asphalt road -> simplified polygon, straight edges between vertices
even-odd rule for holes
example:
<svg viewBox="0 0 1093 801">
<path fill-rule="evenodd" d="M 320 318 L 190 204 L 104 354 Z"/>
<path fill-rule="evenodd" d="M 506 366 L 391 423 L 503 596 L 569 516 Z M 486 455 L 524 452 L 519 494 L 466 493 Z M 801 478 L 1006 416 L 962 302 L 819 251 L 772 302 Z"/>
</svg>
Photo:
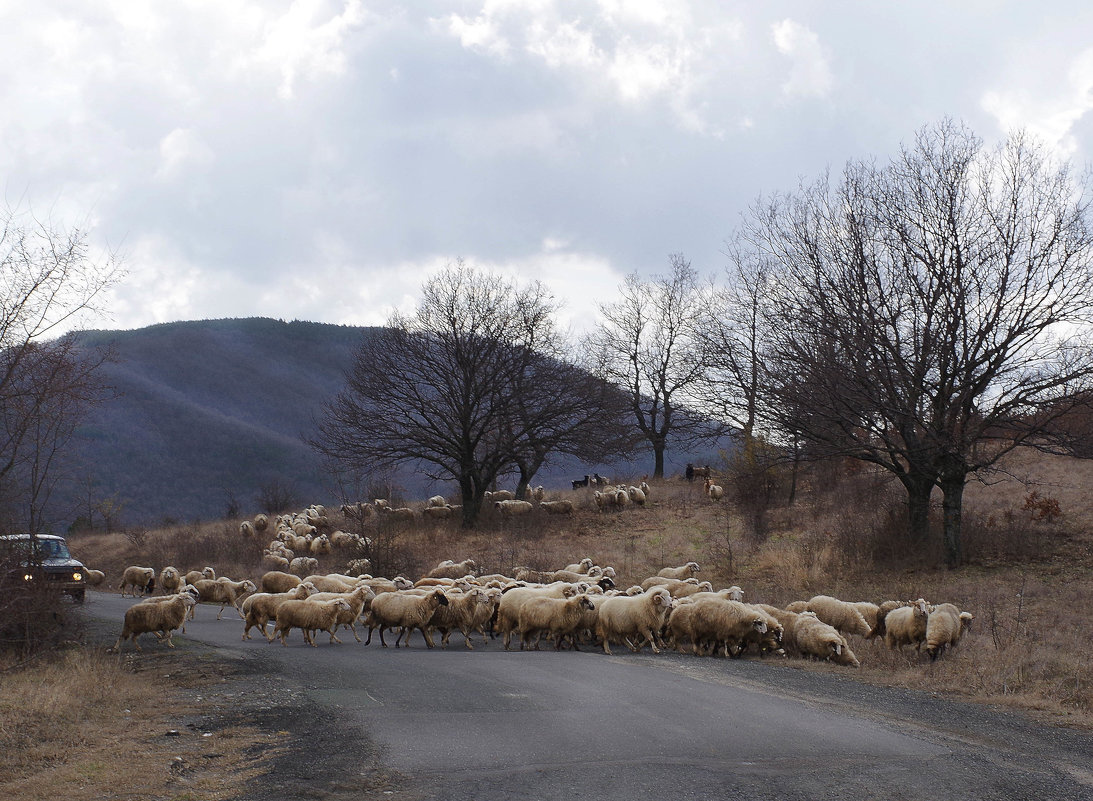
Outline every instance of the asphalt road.
<svg viewBox="0 0 1093 801">
<path fill-rule="evenodd" d="M 343 645 L 330 645 L 321 633 L 313 649 L 294 631 L 287 646 L 241 640 L 242 622 L 229 610 L 216 622 L 216 606 L 202 605 L 184 635 L 175 635 L 179 646 L 247 664 L 246 679 L 233 688 L 240 712 L 295 735 L 291 752 L 279 760 L 270 786 L 256 789 L 254 798 L 314 798 L 568 799 L 576 794 L 631 800 L 663 795 L 678 799 L 816 799 L 838 797 L 884 801 L 970 799 L 1093 799 L 1093 735 L 1036 724 L 1017 714 L 973 704 L 955 703 L 927 694 L 872 687 L 857 683 L 847 667 L 818 672 L 797 670 L 768 659 L 719 660 L 677 655 L 583 652 L 504 652 L 499 641 L 467 651 L 456 633 L 448 649 L 427 650 L 417 633 L 410 648 L 381 648 L 377 638 L 367 648 L 342 631 Z M 132 600 L 95 592 L 86 607 L 91 616 L 119 624 Z M 151 635 L 143 635 L 144 649 L 163 648 Z"/>
</svg>

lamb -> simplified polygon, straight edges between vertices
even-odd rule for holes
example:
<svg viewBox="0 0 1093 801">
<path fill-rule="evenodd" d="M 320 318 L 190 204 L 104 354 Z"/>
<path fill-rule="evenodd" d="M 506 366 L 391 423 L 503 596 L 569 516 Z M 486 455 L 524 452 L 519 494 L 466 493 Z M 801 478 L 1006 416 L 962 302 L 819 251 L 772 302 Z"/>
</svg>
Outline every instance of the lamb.
<svg viewBox="0 0 1093 801">
<path fill-rule="evenodd" d="M 142 650 L 137 642 L 139 635 L 148 632 L 157 632 L 163 635 L 160 639 L 166 639 L 168 647 L 174 647 L 172 640 L 172 632 L 183 624 L 189 610 L 195 602 L 193 596 L 188 593 L 180 593 L 163 602 L 155 603 L 139 602 L 130 607 L 125 614 L 122 632 L 113 647 L 107 650 L 111 653 L 120 652 L 120 643 L 126 639 L 132 638 L 134 647 L 138 651 Z"/>
<path fill-rule="evenodd" d="M 845 640 L 834 627 L 821 621 L 815 613 L 807 611 L 799 614 L 794 624 L 794 639 L 797 647 L 802 655 L 832 661 L 840 665 L 860 667 L 860 663 L 848 646 Z"/>
<path fill-rule="evenodd" d="M 700 572 L 700 567 L 695 561 L 690 561 L 684 565 L 677 567 L 671 567 L 663 568 L 657 572 L 657 576 L 678 579 L 684 579 L 692 577 L 698 572 Z"/>
<path fill-rule="evenodd" d="M 282 645 L 287 645 L 287 636 L 293 627 L 301 628 L 306 643 L 316 648 L 313 633 L 317 631 L 328 631 L 331 635 L 332 643 L 337 641 L 334 632 L 338 625 L 339 616 L 349 612 L 351 608 L 349 601 L 341 597 L 323 601 L 314 601 L 310 599 L 298 600 L 285 600 L 277 609 L 277 620 L 273 636 L 280 637 Z"/>
<path fill-rule="evenodd" d="M 289 564 L 289 572 L 302 577 L 315 572 L 318 568 L 318 560 L 313 557 L 301 557 L 294 557 Z"/>
<path fill-rule="evenodd" d="M 574 505 L 572 501 L 568 500 L 556 500 L 554 501 L 541 501 L 539 505 L 546 513 L 554 515 L 565 515 L 572 514 L 574 510 Z"/>
<path fill-rule="evenodd" d="M 937 659 L 948 645 L 955 647 L 975 617 L 969 612 L 962 612 L 954 605 L 950 603 L 943 603 L 934 606 L 930 609 L 927 620 L 925 641 L 927 652 L 933 662 Z"/>
<path fill-rule="evenodd" d="M 203 579 L 215 579 L 216 575 L 215 571 L 211 566 L 207 566 L 200 570 L 191 570 L 186 573 L 184 578 L 187 584 L 193 584 L 197 581 Z"/>
<path fill-rule="evenodd" d="M 156 571 L 151 567 L 130 566 L 125 568 L 119 588 L 123 598 L 129 586 L 133 588 L 132 593 L 133 598 L 140 595 L 153 593 L 155 586 Z"/>
<path fill-rule="evenodd" d="M 242 640 L 250 639 L 249 630 L 257 626 L 268 641 L 273 639 L 266 626 L 270 620 L 276 620 L 277 610 L 284 601 L 291 600 L 302 600 L 316 593 L 314 586 L 308 583 L 302 583 L 289 591 L 276 593 L 268 592 L 255 593 L 249 596 L 243 601 L 241 607 L 244 617 L 245 625 Z"/>
<path fill-rule="evenodd" d="M 471 632 L 481 629 L 492 617 L 493 607 L 491 598 L 485 589 L 478 587 L 472 587 L 462 592 L 452 592 L 446 595 L 449 602 L 447 606 L 441 605 L 435 609 L 429 621 L 429 628 L 440 631 L 442 635 L 441 646 L 446 647 L 452 632 L 457 629 L 463 634 L 466 648 L 473 649 L 470 637 Z"/>
<path fill-rule="evenodd" d="M 281 571 L 267 571 L 260 579 L 259 586 L 262 593 L 281 593 L 290 591 L 302 583 L 302 579 L 295 575 Z"/>
<path fill-rule="evenodd" d="M 759 634 L 766 634 L 768 629 L 766 613 L 737 601 L 718 599 L 704 599 L 685 605 L 693 609 L 674 624 L 669 620 L 669 628 L 673 641 L 678 644 L 683 638 L 691 640 L 693 654 L 702 655 L 708 647 L 715 654 L 719 647 L 725 656 L 738 656 L 741 651 L 740 644 L 753 631 Z"/>
<path fill-rule="evenodd" d="M 903 645 L 913 645 L 918 652 L 926 638 L 926 631 L 928 619 L 928 606 L 925 600 L 920 598 L 908 606 L 901 606 L 889 612 L 885 618 L 885 643 L 891 649 L 903 650 Z"/>
<path fill-rule="evenodd" d="M 239 606 L 239 602 L 245 595 L 255 592 L 257 586 L 250 580 L 234 581 L 226 577 L 215 579 L 202 579 L 192 584 L 199 591 L 199 600 L 203 602 L 219 602 L 221 606 L 216 619 L 220 620 L 224 609 L 230 604 L 239 614 L 241 619 L 245 617 Z"/>
<path fill-rule="evenodd" d="M 596 610 L 596 606 L 587 595 L 577 595 L 571 598 L 563 599 L 544 597 L 532 598 L 522 605 L 518 614 L 517 627 L 521 637 L 521 649 L 527 649 L 531 633 L 537 634 L 533 650 L 539 650 L 539 642 L 544 632 L 555 639 L 555 649 L 560 650 L 562 642 L 569 637 L 575 650 L 579 650 L 576 643 L 576 633 L 585 626 L 584 612 Z"/>
<path fill-rule="evenodd" d="M 852 605 L 831 596 L 823 595 L 817 595 L 809 600 L 805 611 L 815 612 L 818 619 L 832 626 L 842 635 L 853 634 L 868 638 L 873 629 L 857 609 Z"/>
<path fill-rule="evenodd" d="M 444 560 L 426 574 L 426 578 L 446 578 L 457 579 L 469 575 L 473 575 L 476 571 L 478 567 L 474 559 L 466 559 L 457 563 L 448 560 Z"/>
<path fill-rule="evenodd" d="M 332 600 L 336 598 L 344 598 L 349 604 L 349 609 L 337 615 L 335 628 L 331 632 L 331 643 L 340 642 L 335 635 L 337 628 L 343 625 L 349 627 L 358 643 L 362 641 L 355 627 L 357 621 L 376 596 L 375 590 L 366 585 L 361 585 L 348 592 L 338 593 L 319 593 L 309 596 L 309 600 L 320 601 Z"/>
<path fill-rule="evenodd" d="M 183 585 L 183 579 L 178 569 L 172 566 L 166 566 L 160 571 L 159 582 L 161 588 L 165 594 L 175 594 L 180 590 Z"/>
<path fill-rule="evenodd" d="M 530 502 L 519 500 L 499 500 L 494 502 L 494 507 L 496 511 L 504 517 L 513 517 L 525 514 L 533 510 L 534 506 Z"/>
<path fill-rule="evenodd" d="M 667 589 L 657 587 L 640 596 L 619 595 L 606 598 L 598 604 L 596 628 L 596 635 L 602 640 L 604 653 L 610 655 L 610 640 L 623 639 L 632 651 L 639 652 L 646 642 L 650 645 L 654 653 L 659 653 L 655 638 L 672 608 L 673 600 Z M 643 639 L 635 645 L 633 639 L 640 635 Z"/>
<path fill-rule="evenodd" d="M 723 495 L 723 488 L 719 485 L 713 484 L 710 478 L 706 478 L 704 485 L 704 490 L 711 500 L 720 501 Z"/>
<path fill-rule="evenodd" d="M 384 637 L 384 631 L 388 628 L 401 627 L 395 642 L 395 647 L 399 648 L 399 642 L 405 633 L 406 639 L 405 645 L 409 648 L 409 638 L 415 628 L 421 631 L 428 648 L 433 648 L 434 644 L 427 625 L 437 607 L 449 605 L 449 601 L 442 591 L 438 589 L 425 595 L 413 595 L 406 592 L 384 593 L 379 595 L 373 600 L 369 616 L 369 633 L 366 644 L 370 643 L 373 630 L 379 627 L 381 646 L 387 647 Z"/>
</svg>

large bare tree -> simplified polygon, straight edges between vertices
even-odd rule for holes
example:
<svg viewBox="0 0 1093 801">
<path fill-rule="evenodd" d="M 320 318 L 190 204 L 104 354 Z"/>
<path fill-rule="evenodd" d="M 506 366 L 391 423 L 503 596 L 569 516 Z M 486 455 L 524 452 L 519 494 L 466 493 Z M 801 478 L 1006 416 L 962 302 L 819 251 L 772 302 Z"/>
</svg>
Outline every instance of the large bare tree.
<svg viewBox="0 0 1093 801">
<path fill-rule="evenodd" d="M 27 212 L 7 209 L 0 211 L 0 490 L 5 524 L 36 532 L 49 526 L 42 514 L 56 481 L 63 476 L 61 469 L 72 435 L 87 409 L 104 398 L 107 390 L 96 377 L 96 370 L 111 354 L 80 347 L 77 336 L 66 332 L 102 310 L 100 304 L 106 291 L 120 279 L 123 270 L 113 254 L 92 258 L 86 233 L 78 228 L 62 229 Z"/>
<path fill-rule="evenodd" d="M 664 475 L 665 453 L 671 442 L 686 446 L 711 435 L 710 423 L 693 409 L 705 380 L 705 356 L 702 327 L 704 317 L 705 291 L 696 272 L 680 253 L 669 256 L 670 273 L 644 280 L 637 273 L 626 276 L 617 301 L 601 305 L 602 322 L 591 338 L 591 346 L 601 357 L 601 375 L 622 388 L 629 400 L 631 415 L 642 437 L 652 447 L 654 458 L 653 476 L 660 478 Z"/>
<path fill-rule="evenodd" d="M 753 246 L 779 266 L 778 289 L 769 295 L 771 343 L 766 386 L 786 428 L 815 445 L 877 464 L 899 477 L 908 492 L 911 535 L 926 536 L 931 489 L 936 485 L 943 493 L 945 557 L 951 566 L 962 561 L 960 529 L 963 490 L 969 475 L 986 470 L 1017 445 L 1032 443 L 1093 386 L 1093 353 L 1089 327 L 1093 304 L 1093 252 L 1086 187 L 1022 132 L 990 150 L 962 124 L 947 120 L 925 128 L 889 164 L 850 163 L 836 183 L 827 178 L 755 207 L 745 228 Z"/>
<path fill-rule="evenodd" d="M 563 360 L 563 343 L 554 325 L 555 304 L 540 283 L 521 288 L 458 262 L 425 283 L 419 308 L 412 315 L 394 314 L 385 327 L 363 342 L 343 390 L 328 406 L 314 445 L 326 455 L 348 466 L 367 469 L 406 464 L 423 465 L 430 477 L 455 480 L 461 490 L 464 527 L 474 526 L 485 494 L 499 476 L 518 467 L 524 487 L 550 452 L 580 448 L 593 442 L 592 426 L 608 424 L 600 398 L 607 396 Z"/>
</svg>

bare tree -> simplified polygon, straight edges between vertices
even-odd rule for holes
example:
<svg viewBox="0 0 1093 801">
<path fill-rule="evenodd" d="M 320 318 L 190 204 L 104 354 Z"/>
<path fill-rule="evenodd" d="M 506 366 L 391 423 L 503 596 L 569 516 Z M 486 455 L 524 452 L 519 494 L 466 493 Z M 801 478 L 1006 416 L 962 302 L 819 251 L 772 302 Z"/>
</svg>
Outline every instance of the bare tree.
<svg viewBox="0 0 1093 801">
<path fill-rule="evenodd" d="M 628 276 L 619 291 L 620 300 L 600 306 L 604 320 L 592 338 L 592 346 L 602 359 L 600 370 L 605 378 L 623 388 L 629 400 L 631 414 L 643 438 L 649 442 L 654 454 L 654 476 L 661 479 L 664 474 L 664 456 L 670 441 L 685 445 L 711 436 L 707 421 L 686 406 L 695 402 L 705 378 L 704 350 L 701 326 L 705 298 L 697 273 L 680 253 L 669 256 L 671 273 L 644 281 L 636 273 Z"/>
<path fill-rule="evenodd" d="M 793 196 L 779 197 L 754 209 L 745 231 L 758 252 L 779 264 L 779 291 L 772 293 L 767 309 L 773 334 L 766 385 L 787 429 L 828 453 L 840 453 L 877 464 L 897 476 L 908 491 L 910 531 L 917 538 L 928 533 L 928 501 L 934 485 L 943 491 L 945 555 L 950 566 L 961 562 L 960 522 L 963 490 L 969 475 L 988 469 L 1017 445 L 1035 442 L 1057 417 L 1083 399 L 1093 383 L 1093 351 L 1088 333 L 1093 303 L 1093 241 L 1088 222 L 1089 201 L 1065 164 L 1054 163 L 1022 133 L 991 150 L 962 125 L 947 120 L 918 132 L 915 141 L 886 166 L 863 162 L 848 165 L 839 184 L 824 178 Z"/>
<path fill-rule="evenodd" d="M 538 282 L 523 289 L 457 263 L 424 284 L 422 301 L 413 315 L 393 314 L 387 326 L 363 342 L 344 389 L 328 406 L 313 445 L 328 457 L 362 469 L 409 464 L 420 465 L 431 478 L 455 480 L 461 491 L 464 527 L 474 526 L 486 491 L 505 472 L 522 463 L 524 485 L 550 451 L 575 447 L 576 431 L 594 420 L 574 371 L 560 360 L 561 343 L 553 322 L 555 304 Z"/>
<path fill-rule="evenodd" d="M 108 397 L 108 390 L 96 377 L 97 368 L 112 355 L 107 351 L 92 351 L 80 345 L 78 335 L 62 333 L 90 315 L 101 313 L 98 304 L 105 291 L 121 277 L 121 268 L 112 254 L 97 260 L 90 257 L 86 234 L 78 229 L 64 231 L 32 217 L 8 209 L 0 213 L 0 483 L 9 502 L 8 523 L 36 532 L 47 526 L 42 513 L 57 480 L 63 476 L 60 470 L 75 428 L 89 407 Z"/>
</svg>

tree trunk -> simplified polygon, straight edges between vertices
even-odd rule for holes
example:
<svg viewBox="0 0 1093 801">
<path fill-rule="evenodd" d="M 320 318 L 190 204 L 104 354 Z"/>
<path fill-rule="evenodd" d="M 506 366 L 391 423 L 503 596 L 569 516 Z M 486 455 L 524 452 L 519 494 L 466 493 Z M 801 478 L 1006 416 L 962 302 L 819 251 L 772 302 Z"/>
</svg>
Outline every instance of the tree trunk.
<svg viewBox="0 0 1093 801">
<path fill-rule="evenodd" d="M 929 536 L 929 517 L 930 499 L 934 485 L 934 479 L 917 474 L 905 474 L 899 478 L 908 492 L 908 535 L 910 540 L 915 543 L 925 543 Z"/>
<path fill-rule="evenodd" d="M 654 456 L 654 468 L 653 477 L 657 479 L 663 479 L 664 475 L 664 462 L 665 444 L 662 442 L 653 442 Z"/>
<path fill-rule="evenodd" d="M 462 528 L 467 529 L 475 528 L 477 517 L 480 511 L 483 498 L 483 494 L 477 491 L 477 483 L 469 476 L 462 476 L 460 480 L 461 499 L 462 503 Z"/>
<path fill-rule="evenodd" d="M 966 474 L 960 474 L 947 477 L 940 481 L 939 485 L 943 493 L 943 544 L 946 563 L 949 568 L 958 568 L 963 561 L 963 556 L 961 532 L 962 524 L 962 498 L 966 482 Z"/>
</svg>

